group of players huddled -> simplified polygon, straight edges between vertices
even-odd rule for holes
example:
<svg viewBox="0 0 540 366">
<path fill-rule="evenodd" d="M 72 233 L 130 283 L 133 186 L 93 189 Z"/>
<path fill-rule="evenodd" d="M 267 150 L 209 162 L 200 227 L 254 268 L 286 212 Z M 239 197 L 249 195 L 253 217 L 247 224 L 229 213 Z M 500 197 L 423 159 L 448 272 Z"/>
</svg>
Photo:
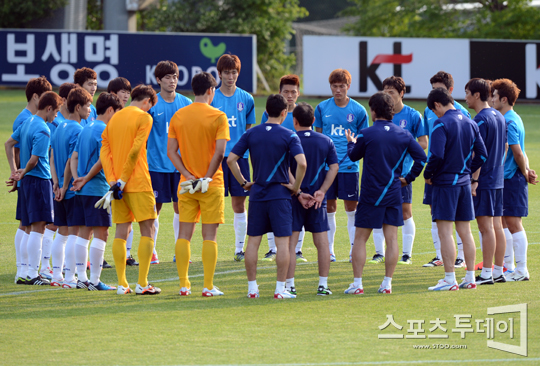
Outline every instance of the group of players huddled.
<svg viewBox="0 0 540 366">
<path fill-rule="evenodd" d="M 221 87 L 212 75 L 203 71 L 192 78 L 194 102 L 176 92 L 179 69 L 173 61 L 160 61 L 154 71 L 161 90 L 157 95 L 151 86 L 140 85 L 132 89 L 128 79 L 114 78 L 92 106 L 98 75 L 89 67 L 76 70 L 73 83 L 62 84 L 57 95 L 45 77 L 31 79 L 26 86 L 27 105 L 14 122 L 12 135 L 4 145 L 11 172 L 7 185 L 18 191 L 16 219 L 21 223 L 15 235 L 17 284 L 58 286 L 67 289 L 114 290 L 119 294 L 132 293 L 125 275 L 126 265 L 140 265 L 135 294 L 159 294 L 161 290 L 147 282 L 150 265 L 160 263 L 155 249 L 162 203 L 174 202 L 175 258 L 180 281 L 180 296 L 192 294 L 188 273 L 191 254 L 190 244 L 196 223 L 202 220 L 204 283 L 202 296 L 224 295 L 213 283 L 217 259 L 217 229 L 224 221 L 224 197 L 230 194 L 234 218 L 235 246 L 234 261 L 245 261 L 249 298 L 260 297 L 256 277 L 259 246 L 263 235 L 267 234 L 269 250 L 262 260 L 277 262 L 277 280 L 274 299 L 296 298 L 294 275 L 297 261 L 306 261 L 302 253 L 305 231 L 311 232 L 318 253 L 319 281 L 317 295 L 332 295 L 328 282 L 330 263 L 336 261 L 335 246 L 337 199 L 344 200 L 354 282 L 345 290 L 345 294 L 363 294 L 362 275 L 367 258 L 366 243 L 373 230 L 375 254 L 369 263 L 385 263 L 385 276 L 378 292 L 392 293 L 392 276 L 397 264 L 410 265 L 416 229 L 412 213 L 412 183 L 424 169 L 425 187 L 423 203 L 431 206 L 432 236 L 437 256 L 423 267 L 444 266 L 445 277 L 428 290 L 476 289 L 477 285 L 529 280 L 527 265 L 527 238 L 520 219 L 528 214 L 528 184 L 537 184 L 535 171 L 530 169 L 524 147 L 524 125 L 513 108 L 520 91 L 511 80 L 471 79 L 465 87 L 467 105 L 477 113 L 472 121 L 469 112 L 452 98 L 453 78 L 442 70 L 429 79 L 432 86 L 423 115 L 403 103 L 406 86 L 401 76 L 386 77 L 382 90 L 369 99 L 372 127 L 364 107 L 346 95 L 351 85 L 351 74 L 345 69 L 334 70 L 328 78 L 333 97 L 320 103 L 314 110 L 308 103 L 297 103 L 301 82 L 296 74 L 281 77 L 279 94 L 269 95 L 260 125 L 256 125 L 254 100 L 250 94 L 236 86 L 242 65 L 236 55 L 224 54 L 217 64 Z M 112 250 L 119 283 L 115 288 L 100 281 L 108 230 L 114 222 L 117 226 Z M 477 218 L 483 255 L 482 273 L 475 277 L 476 248 L 469 223 Z M 132 256 L 133 222 L 138 222 L 141 236 L 138 248 L 138 264 Z M 466 277 L 458 285 L 454 269 L 467 265 Z M 399 226 L 403 226 L 401 259 L 397 236 Z M 458 248 L 457 260 L 453 234 L 455 225 Z M 359 178 L 359 159 L 363 159 L 361 185 Z M 245 200 L 249 195 L 249 211 L 246 215 Z"/>
</svg>

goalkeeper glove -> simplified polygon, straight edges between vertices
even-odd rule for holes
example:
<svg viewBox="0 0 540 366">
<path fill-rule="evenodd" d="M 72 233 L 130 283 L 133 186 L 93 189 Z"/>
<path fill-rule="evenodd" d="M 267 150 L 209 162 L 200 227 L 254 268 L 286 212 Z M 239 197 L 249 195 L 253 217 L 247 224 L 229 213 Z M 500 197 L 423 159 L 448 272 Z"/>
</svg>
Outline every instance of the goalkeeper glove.
<svg viewBox="0 0 540 366">
<path fill-rule="evenodd" d="M 114 199 L 122 199 L 122 192 L 120 187 L 122 187 L 122 182 L 125 187 L 125 183 L 121 181 L 119 181 L 114 185 L 110 188 L 110 189 L 101 199 L 97 201 L 94 207 L 99 209 L 101 208 L 106 209 L 109 214 L 111 213 L 111 201 Z"/>
<path fill-rule="evenodd" d="M 193 184 L 198 180 L 188 180 L 181 183 L 180 184 L 181 190 L 180 188 L 179 194 L 183 194 L 193 189 Z"/>
</svg>

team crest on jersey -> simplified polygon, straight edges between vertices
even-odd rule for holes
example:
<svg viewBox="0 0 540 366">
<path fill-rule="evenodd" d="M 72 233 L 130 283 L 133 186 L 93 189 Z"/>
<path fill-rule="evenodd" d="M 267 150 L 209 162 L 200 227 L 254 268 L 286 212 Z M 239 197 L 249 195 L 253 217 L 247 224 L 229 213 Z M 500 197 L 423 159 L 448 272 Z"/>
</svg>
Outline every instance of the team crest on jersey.
<svg viewBox="0 0 540 366">
<path fill-rule="evenodd" d="M 463 118 L 463 116 L 461 114 L 459 115 L 458 116 L 458 117 L 461 121 Z"/>
<path fill-rule="evenodd" d="M 496 116 L 496 112 L 495 111 L 491 111 L 494 116 Z"/>
<path fill-rule="evenodd" d="M 270 126 L 266 126 L 266 130 L 269 131 L 273 128 Z"/>
<path fill-rule="evenodd" d="M 154 191 L 154 194 L 155 198 L 158 198 L 158 191 Z"/>
<path fill-rule="evenodd" d="M 405 128 L 407 125 L 407 120 L 402 119 L 399 123 L 400 127 Z"/>
<path fill-rule="evenodd" d="M 384 129 L 387 131 L 391 130 L 390 129 L 390 127 L 388 126 L 384 126 Z"/>
<path fill-rule="evenodd" d="M 348 123 L 352 123 L 354 120 L 354 115 L 352 114 L 348 114 L 346 119 Z"/>
<path fill-rule="evenodd" d="M 237 107 L 238 111 L 241 111 L 239 112 L 243 111 L 244 107 L 244 103 L 240 102 L 237 104 Z"/>
<path fill-rule="evenodd" d="M 312 134 L 310 132 L 306 132 L 305 131 L 304 136 L 308 137 Z"/>
</svg>

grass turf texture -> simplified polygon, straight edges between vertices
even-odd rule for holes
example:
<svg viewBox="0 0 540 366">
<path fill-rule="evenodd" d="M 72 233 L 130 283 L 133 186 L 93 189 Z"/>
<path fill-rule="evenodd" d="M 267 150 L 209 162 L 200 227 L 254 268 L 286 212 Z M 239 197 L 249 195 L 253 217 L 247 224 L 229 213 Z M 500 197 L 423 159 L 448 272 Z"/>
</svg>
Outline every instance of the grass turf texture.
<svg viewBox="0 0 540 366">
<path fill-rule="evenodd" d="M 233 214 L 229 198 L 226 199 L 226 223 L 218 229 L 219 255 L 214 283 L 226 294 L 218 298 L 204 298 L 200 296 L 203 286 L 201 254 L 202 240 L 198 225 L 192 244 L 192 261 L 190 272 L 193 295 L 180 298 L 176 267 L 172 260 L 174 249 L 172 205 L 165 204 L 161 214 L 157 249 L 161 263 L 151 266 L 149 280 L 162 289 L 162 294 L 154 297 L 118 296 L 113 292 L 95 292 L 14 285 L 15 265 L 14 234 L 18 224 L 14 219 L 16 195 L 3 190 L 0 201 L 0 286 L 0 363 L 6 365 L 44 364 L 131 365 L 210 364 L 354 364 L 386 362 L 435 363 L 446 360 L 465 360 L 464 364 L 483 364 L 495 359 L 505 363 L 524 361 L 540 362 L 539 329 L 540 323 L 538 282 L 540 245 L 539 187 L 529 187 L 529 217 L 523 220 L 529 242 L 528 265 L 532 281 L 483 286 L 474 291 L 435 293 L 426 290 L 444 276 L 443 268 L 421 268 L 435 256 L 431 238 L 429 207 L 421 204 L 424 182 L 420 179 L 414 182 L 413 211 L 417 228 L 412 265 L 397 267 L 393 280 L 393 295 L 384 295 L 376 293 L 384 274 L 384 265 L 366 264 L 363 281 L 365 294 L 361 296 L 344 295 L 344 291 L 352 281 L 352 270 L 348 260 L 349 247 L 345 214 L 341 201 L 338 206 L 335 250 L 338 262 L 331 265 L 329 286 L 335 293 L 328 297 L 315 296 L 318 279 L 315 250 L 310 233 L 306 235 L 303 252 L 309 263 L 298 265 L 295 278 L 298 299 L 278 301 L 272 298 L 275 285 L 275 263 L 259 262 L 258 281 L 262 298 L 246 299 L 247 281 L 243 263 L 233 262 L 234 246 Z M 464 340 L 455 332 L 455 314 L 472 314 L 472 329 L 476 329 L 475 319 L 486 319 L 487 307 L 528 303 L 528 358 L 488 348 L 485 333 L 469 333 Z M 540 170 L 540 129 L 536 126 L 540 116 L 540 105 L 518 105 L 515 109 L 523 118 L 527 132 L 526 149 L 533 168 Z M 10 136 L 13 120 L 26 105 L 23 91 L 1 90 L 0 95 L 0 140 L 5 141 Z M 444 334 L 440 331 L 429 333 L 436 317 L 446 321 L 448 339 L 378 339 L 378 335 L 393 333 L 410 335 L 407 320 L 424 320 L 424 335 Z M 496 331 L 494 340 L 519 345 L 519 322 L 516 318 L 513 341 Z M 466 349 L 415 349 L 413 345 L 434 345 L 466 346 Z M 389 313 L 402 328 L 401 332 L 391 326 L 383 331 L 377 328 L 385 323 Z M 104 269 L 102 279 L 105 283 L 116 284 L 115 269 Z M 127 267 L 127 278 L 133 288 L 137 280 L 137 267 Z M 114 227 L 110 233 L 105 255 L 107 262 L 114 264 L 111 249 Z M 255 98 L 257 120 L 264 110 L 265 98 Z M 2 152 L 0 172 L 7 180 L 9 167 Z M 132 254 L 137 257 L 139 232 L 137 227 Z M 421 111 L 426 107 L 423 102 L 410 102 L 411 106 Z M 259 252 L 260 259 L 267 250 L 267 243 L 264 237 Z M 478 227 L 473 221 L 472 227 L 478 249 Z M 374 254 L 373 241 L 368 242 L 368 258 Z M 299 98 L 315 106 L 321 100 Z M 465 274 L 463 269 L 456 269 L 458 282 Z M 481 250 L 477 249 L 477 262 L 481 261 Z"/>
</svg>

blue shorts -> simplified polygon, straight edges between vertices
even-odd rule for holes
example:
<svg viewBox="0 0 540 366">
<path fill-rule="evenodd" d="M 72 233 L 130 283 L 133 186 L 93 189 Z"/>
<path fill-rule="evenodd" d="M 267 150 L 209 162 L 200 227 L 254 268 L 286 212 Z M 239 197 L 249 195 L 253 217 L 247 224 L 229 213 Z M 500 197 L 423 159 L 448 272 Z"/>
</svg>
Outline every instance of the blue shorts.
<svg viewBox="0 0 540 366">
<path fill-rule="evenodd" d="M 53 196 L 51 180 L 44 179 L 29 175 L 25 175 L 22 180 L 18 191 L 20 198 L 20 204 L 21 224 L 24 226 L 29 226 L 33 223 L 45 221 L 48 224 L 52 223 L 54 219 Z"/>
<path fill-rule="evenodd" d="M 355 227 L 377 229 L 382 228 L 384 224 L 395 226 L 403 226 L 404 222 L 403 223 L 402 205 L 383 207 L 368 205 L 359 203 L 355 215 Z"/>
<path fill-rule="evenodd" d="M 412 183 L 409 184 L 401 188 L 402 199 L 403 203 L 406 203 L 411 204 L 412 202 L 412 196 L 413 192 Z"/>
<path fill-rule="evenodd" d="M 433 186 L 432 197 L 432 220 L 459 221 L 469 221 L 474 220 L 474 207 L 471 192 L 470 183 L 463 186 L 453 186 L 445 187 Z"/>
<path fill-rule="evenodd" d="M 342 200 L 354 201 L 358 201 L 359 195 L 359 173 L 338 173 L 334 181 L 328 190 L 326 194 L 327 200 L 334 200 L 338 198 Z"/>
<path fill-rule="evenodd" d="M 22 215 L 21 211 L 21 207 L 22 191 L 20 187 L 19 186 L 17 192 L 16 190 L 17 196 L 16 215 L 16 220 L 21 221 L 21 215 Z"/>
<path fill-rule="evenodd" d="M 287 199 L 277 199 L 279 200 L 263 201 L 249 201 L 247 235 L 252 236 L 260 236 L 272 231 L 276 237 L 284 237 L 292 235 L 292 207 L 291 200 Z"/>
<path fill-rule="evenodd" d="M 178 187 L 180 180 L 180 173 L 177 172 L 173 173 L 169 173 L 155 172 L 149 171 L 150 175 L 156 203 L 161 203 L 178 202 Z"/>
<path fill-rule="evenodd" d="M 476 196 L 473 196 L 473 200 L 475 213 L 475 217 L 484 216 L 497 217 L 501 217 L 503 213 L 503 188 L 499 189 L 486 189 L 476 190 Z"/>
<path fill-rule="evenodd" d="M 59 227 L 64 226 L 72 227 L 75 226 L 85 226 L 84 214 L 81 206 L 76 203 L 75 196 L 69 199 L 64 199 L 61 201 L 54 201 L 54 212 L 55 210 L 54 225 Z"/>
<path fill-rule="evenodd" d="M 426 183 L 425 186 L 423 201 L 423 204 L 430 205 L 432 204 L 432 190 L 433 186 Z"/>
<path fill-rule="evenodd" d="M 503 203 L 503 216 L 522 217 L 528 217 L 528 183 L 525 177 L 519 169 L 518 169 L 512 178 L 504 180 Z"/>
<path fill-rule="evenodd" d="M 75 204 L 78 210 L 81 210 L 83 213 L 84 222 L 84 226 L 89 227 L 112 227 L 112 218 L 106 209 L 101 209 L 95 208 L 96 202 L 102 197 L 81 195 L 75 195 Z"/>
<path fill-rule="evenodd" d="M 230 195 L 234 197 L 245 197 L 249 196 L 249 191 L 244 190 L 238 182 L 230 170 L 227 164 L 227 157 L 225 157 L 222 162 L 222 166 L 224 182 L 225 186 L 225 196 L 228 196 L 230 191 Z M 250 169 L 249 160 L 244 158 L 240 158 L 237 162 L 239 166 L 241 172 L 245 179 L 249 182 L 251 181 L 250 176 Z"/>
<path fill-rule="evenodd" d="M 326 200 L 321 205 L 317 210 L 313 207 L 306 209 L 302 206 L 296 197 L 292 197 L 292 213 L 293 217 L 292 226 L 292 231 L 301 231 L 303 226 L 307 232 L 317 233 L 329 231 Z"/>
</svg>

